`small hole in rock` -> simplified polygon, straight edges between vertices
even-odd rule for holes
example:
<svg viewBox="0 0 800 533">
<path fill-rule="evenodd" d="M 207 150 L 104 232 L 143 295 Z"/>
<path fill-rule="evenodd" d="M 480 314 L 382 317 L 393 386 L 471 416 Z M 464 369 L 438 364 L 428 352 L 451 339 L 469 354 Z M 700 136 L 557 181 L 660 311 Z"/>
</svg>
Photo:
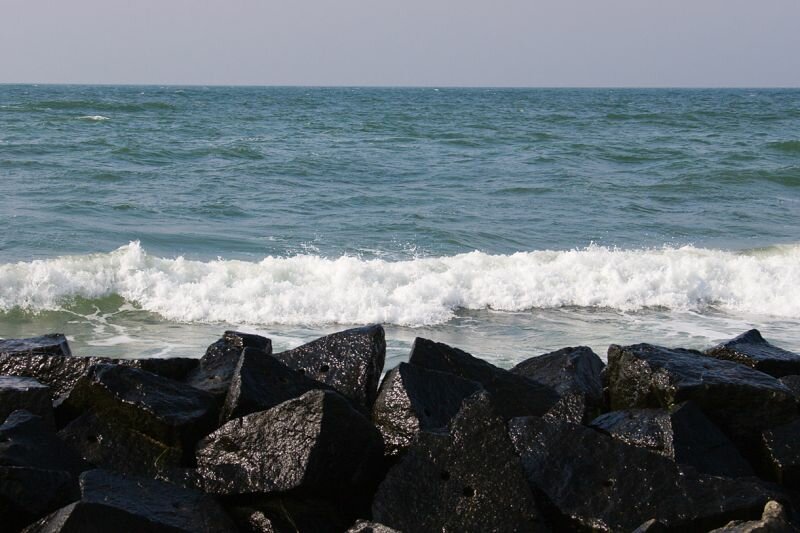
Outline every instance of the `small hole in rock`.
<svg viewBox="0 0 800 533">
<path fill-rule="evenodd" d="M 301 374 L 305 374 L 305 370 L 301 368 L 302 369 L 300 369 L 297 371 Z"/>
<path fill-rule="evenodd" d="M 329 365 L 325 364 L 323 364 L 320 368 L 320 372 L 325 373 L 329 371 L 330 369 Z"/>
<path fill-rule="evenodd" d="M 440 478 L 444 481 L 446 481 L 450 479 L 450 475 L 448 471 L 444 470 L 443 470 L 440 475 Z"/>
<path fill-rule="evenodd" d="M 472 487 L 468 486 L 467 486 L 463 489 L 462 493 L 464 497 L 472 497 L 475 495 L 475 491 Z"/>
<path fill-rule="evenodd" d="M 611 487 L 614 485 L 614 481 L 610 479 L 607 480 L 603 482 L 603 484 L 604 487 Z"/>
<path fill-rule="evenodd" d="M 86 436 L 86 441 L 91 444 L 99 442 L 99 439 L 97 435 L 90 434 Z"/>
</svg>

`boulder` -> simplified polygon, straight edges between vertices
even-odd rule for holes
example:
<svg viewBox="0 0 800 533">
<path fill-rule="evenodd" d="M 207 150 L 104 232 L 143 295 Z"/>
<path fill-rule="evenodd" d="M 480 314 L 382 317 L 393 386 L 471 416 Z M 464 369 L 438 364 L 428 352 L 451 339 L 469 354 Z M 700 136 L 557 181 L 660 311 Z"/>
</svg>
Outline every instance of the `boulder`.
<svg viewBox="0 0 800 533">
<path fill-rule="evenodd" d="M 526 482 L 517 456 L 507 435 L 505 423 L 495 413 L 488 392 L 479 391 L 465 401 L 461 411 L 453 420 L 447 432 L 420 432 L 418 438 L 398 464 L 391 468 L 374 497 L 371 516 L 377 522 L 402 531 L 548 531 Z"/>
<path fill-rule="evenodd" d="M 789 522 L 789 518 L 785 509 L 779 502 L 772 500 L 765 505 L 761 519 L 754 521 L 733 521 L 721 528 L 715 529 L 709 533 L 796 533 L 800 530 Z"/>
<path fill-rule="evenodd" d="M 314 390 L 270 409 L 231 420 L 201 441 L 198 445 L 196 454 L 199 474 L 204 478 L 206 491 L 224 495 L 249 494 L 266 494 L 290 491 L 306 494 L 336 495 L 367 488 L 381 472 L 382 446 L 380 435 L 370 422 L 343 397 L 332 391 Z"/>
<path fill-rule="evenodd" d="M 16 376 L 0 376 L 0 422 L 5 420 L 13 411 L 22 409 L 41 417 L 50 425 L 54 425 L 53 411 L 50 388 L 32 378 Z"/>
<path fill-rule="evenodd" d="M 326 385 L 306 377 L 304 373 L 288 367 L 275 358 L 267 356 L 262 352 L 251 348 L 244 348 L 230 380 L 230 387 L 221 414 L 221 421 L 225 422 L 254 412 L 267 410 L 285 401 L 298 397 L 312 389 L 328 389 Z"/>
<path fill-rule="evenodd" d="M 303 372 L 310 378 L 328 385 L 359 406 L 365 413 L 369 412 L 377 394 L 377 388 L 384 366 L 386 346 L 384 330 L 379 324 L 365 327 L 351 329 L 325 336 L 302 346 L 274 355 L 277 359 L 291 368 Z"/>
<path fill-rule="evenodd" d="M 123 531 L 127 533 L 226 532 L 236 532 L 236 527 L 214 498 L 200 492 L 180 488 L 158 481 L 134 477 L 129 477 L 102 470 L 91 470 L 82 475 L 80 481 L 81 496 L 79 501 L 61 509 L 25 529 L 28 533 L 41 532 L 79 533 L 88 532 Z"/>
<path fill-rule="evenodd" d="M 90 466 L 60 440 L 51 426 L 40 417 L 26 411 L 19 410 L 12 413 L 0 427 L 0 466 L 29 467 L 47 470 L 65 471 L 76 477 Z"/>
<path fill-rule="evenodd" d="M 8 339 L 0 340 L 0 355 L 52 355 L 71 356 L 71 351 L 67 339 L 63 334 L 58 333 L 56 334 L 49 334 L 37 337 L 21 339 Z"/>
<path fill-rule="evenodd" d="M 187 375 L 186 381 L 189 385 L 213 394 L 222 403 L 229 389 L 231 378 L 239 360 L 240 355 L 245 348 L 256 350 L 266 355 L 271 354 L 272 350 L 271 340 L 255 334 L 247 334 L 234 331 L 226 331 L 220 339 L 208 347 L 207 351 L 200 360 L 198 366 Z"/>
<path fill-rule="evenodd" d="M 278 497 L 252 502 L 247 505 L 230 508 L 229 512 L 234 519 L 241 533 L 342 533 L 353 520 L 342 515 L 341 508 L 327 500 L 314 499 L 310 500 L 287 497 Z"/>
<path fill-rule="evenodd" d="M 400 365 L 387 373 L 382 383 L 373 408 L 373 421 L 383 436 L 386 456 L 398 456 L 408 448 L 421 430 L 433 430 L 447 427 L 454 416 L 458 413 L 465 398 L 482 388 L 480 384 L 474 381 L 466 380 L 454 375 L 400 362 Z"/>
<path fill-rule="evenodd" d="M 122 359 L 112 360 L 112 362 L 139 369 L 171 379 L 181 381 L 187 378 L 187 376 L 199 366 L 200 360 L 195 358 L 176 357 L 172 358 L 152 358 L 130 359 Z"/>
<path fill-rule="evenodd" d="M 794 489 L 800 489 L 800 420 L 796 420 L 788 424 L 765 430 L 762 436 L 766 462 L 770 474 L 780 483 Z"/>
<path fill-rule="evenodd" d="M 120 365 L 100 364 L 90 368 L 85 376 L 78 380 L 69 395 L 59 407 L 57 413 L 60 419 L 69 420 L 91 410 L 99 419 L 128 427 L 172 447 L 180 447 L 191 451 L 197 441 L 215 427 L 217 418 L 216 403 L 212 395 L 182 383 L 141 370 Z"/>
<path fill-rule="evenodd" d="M 70 448 L 84 459 L 97 467 L 122 473 L 154 477 L 160 473 L 182 466 L 182 448 L 167 445 L 144 434 L 131 427 L 118 423 L 111 417 L 99 417 L 92 412 L 87 412 L 72 421 L 58 433 L 59 438 Z"/>
<path fill-rule="evenodd" d="M 401 533 L 397 530 L 378 523 L 364 520 L 359 520 L 351 527 L 345 533 Z"/>
<path fill-rule="evenodd" d="M 554 525 L 561 530 L 631 531 L 653 518 L 671 530 L 703 531 L 723 525 L 733 519 L 751 519 L 759 516 L 771 493 L 757 482 L 749 479 L 725 479 L 680 469 L 673 462 L 659 454 L 626 444 L 585 426 L 549 419 L 526 417 L 512 420 L 509 425 L 509 433 L 520 456 L 530 486 L 538 494 Z"/>
<path fill-rule="evenodd" d="M 566 348 L 539 356 L 530 358 L 518 364 L 509 371 L 551 387 L 560 395 L 563 406 L 559 411 L 565 415 L 566 419 L 576 422 L 587 422 L 604 411 L 604 400 L 602 374 L 605 364 L 589 347 L 580 346 Z"/>
<path fill-rule="evenodd" d="M 774 377 L 736 363 L 707 357 L 693 350 L 671 349 L 645 344 L 622 347 L 615 345 L 609 347 L 605 380 L 610 399 L 611 408 L 615 410 L 642 407 L 658 407 L 667 408 L 690 399 L 749 457 L 755 455 L 761 433 L 765 429 L 787 423 L 797 417 L 795 399 L 791 392 Z"/>
<path fill-rule="evenodd" d="M 422 338 L 416 338 L 411 349 L 410 364 L 437 371 L 450 373 L 465 379 L 478 382 L 490 393 L 497 413 L 506 419 L 518 416 L 535 415 L 542 415 L 555 406 L 560 399 L 559 395 L 549 386 L 499 368 L 456 348 Z"/>
<path fill-rule="evenodd" d="M 700 473 L 725 477 L 745 477 L 755 475 L 749 464 L 740 454 L 734 445 L 692 402 L 685 402 L 668 411 L 663 409 L 632 409 L 612 412 L 602 415 L 591 422 L 591 426 L 621 441 L 631 445 L 641 447 L 662 455 L 681 465 L 689 465 Z"/>
<path fill-rule="evenodd" d="M 796 399 L 800 402 L 800 375 L 788 375 L 780 378 L 779 377 L 779 381 L 789 389 L 794 395 Z"/>
<path fill-rule="evenodd" d="M 800 374 L 800 355 L 775 346 L 764 339 L 758 330 L 752 329 L 732 339 L 707 350 L 706 355 L 719 359 L 733 361 L 750 367 L 776 377 L 796 374 Z"/>
</svg>

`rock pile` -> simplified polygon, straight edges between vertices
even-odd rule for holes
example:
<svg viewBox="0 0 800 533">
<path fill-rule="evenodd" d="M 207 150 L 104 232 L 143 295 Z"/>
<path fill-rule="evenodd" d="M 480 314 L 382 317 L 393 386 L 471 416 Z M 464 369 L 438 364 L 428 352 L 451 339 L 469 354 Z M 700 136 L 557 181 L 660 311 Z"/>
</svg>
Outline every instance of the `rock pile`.
<svg viewBox="0 0 800 533">
<path fill-rule="evenodd" d="M 342 331 L 275 355 L 269 338 L 228 331 L 199 359 L 115 359 L 73 356 L 63 335 L 0 341 L 0 524 L 2 531 L 51 532 L 115 531 L 138 532 L 210 532 L 645 531 L 798 531 L 800 504 L 800 356 L 770 344 L 755 329 L 705 352 L 641 344 L 609 347 L 607 366 L 589 347 L 568 348 L 525 360 L 508 371 L 458 349 L 422 338 L 415 340 L 409 359 L 383 376 L 385 341 L 380 325 Z"/>
</svg>

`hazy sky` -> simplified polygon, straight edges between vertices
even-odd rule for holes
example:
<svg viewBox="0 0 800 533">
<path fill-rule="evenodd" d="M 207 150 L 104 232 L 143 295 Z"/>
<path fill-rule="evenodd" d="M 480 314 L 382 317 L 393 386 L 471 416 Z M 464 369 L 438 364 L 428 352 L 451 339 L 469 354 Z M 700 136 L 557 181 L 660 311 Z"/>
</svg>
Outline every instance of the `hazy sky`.
<svg viewBox="0 0 800 533">
<path fill-rule="evenodd" d="M 0 82 L 317 85 L 551 86 L 800 86 L 800 0 L 282 0 L 0 0 Z"/>
</svg>

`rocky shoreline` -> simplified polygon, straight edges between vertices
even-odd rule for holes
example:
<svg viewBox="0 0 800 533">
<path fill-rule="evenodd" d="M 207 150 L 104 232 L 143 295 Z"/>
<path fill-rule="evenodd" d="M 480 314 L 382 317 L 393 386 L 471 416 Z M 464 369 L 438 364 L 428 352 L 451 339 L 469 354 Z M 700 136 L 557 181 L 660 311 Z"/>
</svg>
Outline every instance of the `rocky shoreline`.
<svg viewBox="0 0 800 533">
<path fill-rule="evenodd" d="M 769 344 L 756 329 L 704 352 L 643 344 L 609 347 L 607 365 L 587 347 L 568 348 L 526 360 L 507 371 L 453 347 L 418 337 L 408 359 L 382 377 L 386 345 L 381 325 L 341 331 L 286 352 L 273 353 L 269 338 L 228 331 L 198 359 L 111 359 L 73 355 L 63 334 L 0 341 L 0 471 L 0 530 L 33 532 L 213 532 L 638 531 L 800 531 L 800 356 Z"/>
</svg>

